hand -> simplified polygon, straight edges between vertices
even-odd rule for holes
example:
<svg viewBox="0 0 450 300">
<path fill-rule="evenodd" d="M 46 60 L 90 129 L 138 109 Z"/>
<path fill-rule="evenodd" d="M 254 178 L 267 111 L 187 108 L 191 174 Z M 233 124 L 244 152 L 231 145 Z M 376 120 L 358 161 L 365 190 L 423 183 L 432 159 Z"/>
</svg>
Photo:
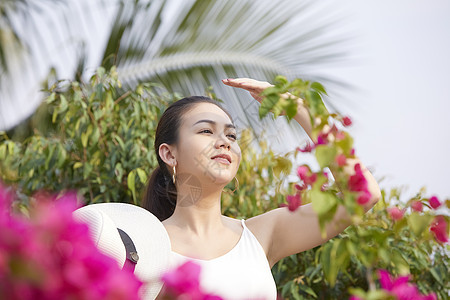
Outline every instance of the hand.
<svg viewBox="0 0 450 300">
<path fill-rule="evenodd" d="M 263 99 L 260 95 L 264 90 L 265 89 L 269 87 L 272 87 L 273 85 L 269 83 L 264 81 L 260 81 L 248 78 L 237 78 L 235 79 L 225 79 L 221 81 L 225 84 L 232 87 L 241 88 L 250 92 L 251 96 L 260 103 L 261 103 Z"/>
</svg>

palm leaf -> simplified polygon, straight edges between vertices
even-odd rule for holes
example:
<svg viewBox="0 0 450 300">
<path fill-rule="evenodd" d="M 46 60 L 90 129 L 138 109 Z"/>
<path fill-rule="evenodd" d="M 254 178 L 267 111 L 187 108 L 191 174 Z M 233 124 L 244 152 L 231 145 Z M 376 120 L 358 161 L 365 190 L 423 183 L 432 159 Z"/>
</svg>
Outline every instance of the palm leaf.
<svg viewBox="0 0 450 300">
<path fill-rule="evenodd" d="M 329 88 L 346 85 L 341 80 L 323 75 L 319 72 L 324 67 L 344 62 L 347 55 L 345 50 L 349 37 L 344 34 L 330 34 L 333 28 L 338 28 L 343 20 L 339 14 L 324 14 L 324 7 L 312 1 L 296 1 L 242 0 L 238 1 L 222 0 L 185 1 L 181 7 L 172 7 L 169 15 L 166 7 L 150 7 L 146 14 L 158 16 L 157 22 L 161 25 L 152 33 L 153 38 L 148 40 L 148 48 L 140 57 L 129 60 L 125 56 L 118 61 L 119 75 L 125 84 L 132 85 L 145 81 L 152 81 L 160 83 L 170 91 L 186 95 L 205 94 L 205 87 L 212 86 L 216 94 L 223 99 L 225 107 L 230 111 L 239 127 L 252 127 L 258 137 L 265 128 L 266 139 L 274 141 L 273 146 L 283 145 L 277 149 L 284 150 L 296 145 L 306 137 L 301 128 L 295 124 L 288 125 L 284 119 L 273 121 L 269 119 L 258 120 L 258 105 L 244 92 L 222 85 L 220 79 L 232 77 L 247 77 L 271 81 L 279 73 L 291 78 L 300 77 L 319 81 Z M 128 44 L 121 43 L 120 47 L 124 49 L 138 47 L 139 36 L 143 36 L 147 30 L 140 27 L 136 27 L 129 31 Z M 152 19 L 142 14 L 135 18 Z"/>
<path fill-rule="evenodd" d="M 109 35 L 108 43 L 103 52 L 102 65 L 108 68 L 114 64 L 118 65 L 120 78 L 125 84 L 131 86 L 143 81 L 159 82 L 170 91 L 177 92 L 183 95 L 203 94 L 206 87 L 212 86 L 217 94 L 225 101 L 225 106 L 234 116 L 235 121 L 242 129 L 250 125 L 259 137 L 263 128 L 267 129 L 266 134 L 277 140 L 290 140 L 296 143 L 305 136 L 299 126 L 293 125 L 287 126 L 284 119 L 258 121 L 257 105 L 245 92 L 222 86 L 220 79 L 230 77 L 249 77 L 270 81 L 279 73 L 291 79 L 298 77 L 321 81 L 329 88 L 345 85 L 339 79 L 325 76 L 319 72 L 322 68 L 342 62 L 347 55 L 344 51 L 348 36 L 342 35 L 329 35 L 330 29 L 339 28 L 342 19 L 338 14 L 330 15 L 324 6 L 313 1 L 225 0 L 192 0 L 180 1 L 174 0 L 128 1 L 122 0 L 115 3 L 118 7 Z M 59 17 L 49 17 L 46 30 L 55 35 L 37 38 L 38 51 L 32 54 L 35 61 L 48 60 L 47 40 L 58 41 L 69 41 L 74 35 L 85 36 L 95 33 L 99 16 L 107 6 L 99 7 L 91 13 L 92 7 L 77 3 L 61 0 L 67 7 L 59 7 Z M 33 95 L 24 99 L 32 99 L 26 109 L 15 109 L 24 107 L 23 101 L 13 104 L 12 115 L 0 106 L 0 128 L 7 128 L 6 117 L 13 115 L 14 122 L 27 116 L 39 103 L 39 97 Z M 82 45 L 71 45 L 78 48 L 77 78 L 81 76 L 89 56 Z M 73 60 L 74 51 L 66 51 L 61 54 L 66 60 Z M 49 7 L 41 3 L 40 10 L 49 15 Z M 16 99 L 11 93 L 7 98 Z M 9 101 L 0 101 L 2 106 Z M 30 12 L 21 18 L 34 14 Z"/>
</svg>

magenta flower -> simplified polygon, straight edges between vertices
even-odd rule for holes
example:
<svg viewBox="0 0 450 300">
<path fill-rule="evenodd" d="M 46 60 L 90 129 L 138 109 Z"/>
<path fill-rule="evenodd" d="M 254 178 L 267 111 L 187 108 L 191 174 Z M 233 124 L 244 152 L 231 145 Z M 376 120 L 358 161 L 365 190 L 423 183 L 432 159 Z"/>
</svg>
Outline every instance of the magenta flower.
<svg viewBox="0 0 450 300">
<path fill-rule="evenodd" d="M 388 207 L 387 210 L 391 218 L 395 221 L 402 219 L 404 214 L 404 210 L 402 210 L 397 207 Z"/>
<path fill-rule="evenodd" d="M 421 201 L 413 201 L 411 205 L 411 207 L 414 211 L 418 212 L 422 212 L 423 210 L 423 205 Z"/>
<path fill-rule="evenodd" d="M 428 295 L 421 295 L 419 291 L 415 285 L 409 283 L 409 276 L 403 276 L 396 278 L 392 278 L 388 271 L 384 270 L 378 270 L 380 280 L 380 284 L 382 288 L 392 294 L 396 299 L 401 300 L 424 299 L 437 300 L 436 294 L 432 293 Z"/>
<path fill-rule="evenodd" d="M 313 149 L 314 151 L 315 146 L 310 144 L 311 143 L 307 143 L 303 148 L 297 147 L 296 150 L 304 153 L 310 153 Z"/>
<path fill-rule="evenodd" d="M 57 200 L 44 194 L 37 195 L 36 205 L 30 207 L 30 219 L 10 214 L 10 202 L 11 196 L 6 193 L 4 188 L 0 185 L 0 249 L 0 280 L 0 294 L 7 299 L 41 299 L 45 300 L 56 299 L 139 299 L 139 289 L 142 284 L 130 271 L 122 271 L 113 259 L 101 253 L 90 238 L 87 225 L 79 223 L 73 220 L 72 213 L 76 207 L 76 198 L 74 194 L 68 194 Z"/>
<path fill-rule="evenodd" d="M 343 167 L 346 163 L 346 156 L 344 154 L 340 154 L 336 156 L 335 160 L 338 165 L 338 166 Z"/>
<path fill-rule="evenodd" d="M 364 205 L 370 201 L 371 197 L 371 193 L 367 191 L 363 191 L 365 192 L 360 192 L 357 199 L 357 203 L 360 205 Z"/>
<path fill-rule="evenodd" d="M 328 144 L 328 134 L 326 133 L 320 133 L 317 140 L 316 145 L 324 145 Z"/>
<path fill-rule="evenodd" d="M 352 191 L 368 191 L 368 185 L 367 181 L 362 172 L 360 164 L 359 163 L 354 166 L 355 174 L 349 177 L 348 186 L 351 192 Z"/>
<path fill-rule="evenodd" d="M 429 200 L 429 203 L 432 208 L 435 209 L 439 208 L 441 206 L 441 202 L 439 200 L 436 196 L 432 196 Z"/>
<path fill-rule="evenodd" d="M 176 299 L 207 300 L 221 300 L 222 298 L 216 295 L 205 293 L 201 290 L 200 281 L 199 276 L 200 278 L 201 266 L 192 261 L 188 261 L 183 264 L 172 270 L 165 273 L 161 278 L 164 283 L 166 296 Z"/>
<path fill-rule="evenodd" d="M 348 117 L 343 117 L 342 121 L 344 126 L 347 127 L 351 125 L 352 125 L 352 120 Z"/>
<path fill-rule="evenodd" d="M 296 211 L 301 204 L 301 199 L 300 194 L 295 194 L 297 195 L 288 195 L 286 198 L 288 204 L 287 208 L 288 206 L 289 211 L 293 212 Z"/>
<path fill-rule="evenodd" d="M 317 174 L 313 173 L 312 175 L 308 175 L 310 172 L 308 167 L 304 166 L 299 166 L 297 169 L 297 173 L 300 179 L 307 185 L 311 185 L 315 182 L 317 178 Z"/>
<path fill-rule="evenodd" d="M 439 215 L 437 216 L 436 216 L 432 223 L 430 227 L 430 231 L 432 231 L 437 241 L 443 243 L 447 243 L 448 241 L 447 227 L 448 227 L 447 223 L 444 217 L 440 215 Z"/>
<path fill-rule="evenodd" d="M 303 185 L 295 184 L 295 186 L 296 190 L 301 191 L 305 190 L 307 187 L 306 185 L 302 184 Z"/>
</svg>

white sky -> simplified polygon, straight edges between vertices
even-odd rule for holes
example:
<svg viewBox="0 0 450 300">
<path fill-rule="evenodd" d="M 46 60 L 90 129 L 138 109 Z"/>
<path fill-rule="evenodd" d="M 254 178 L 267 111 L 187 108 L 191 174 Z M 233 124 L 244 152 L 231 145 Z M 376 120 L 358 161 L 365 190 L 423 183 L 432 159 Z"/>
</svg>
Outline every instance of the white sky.
<svg viewBox="0 0 450 300">
<path fill-rule="evenodd" d="M 357 153 L 366 165 L 374 168 L 376 178 L 387 177 L 379 184 L 383 187 L 404 185 L 408 187 L 404 195 L 412 196 L 423 186 L 427 187 L 428 196 L 435 194 L 441 198 L 450 198 L 450 183 L 448 173 L 450 166 L 450 120 L 448 116 L 450 102 L 450 1 L 442 0 L 423 1 L 417 0 L 373 1 L 344 0 L 340 2 L 344 9 L 353 15 L 352 25 L 359 34 L 361 57 L 358 67 L 331 71 L 356 85 L 363 90 L 353 94 L 351 100 L 355 105 L 346 109 L 349 115 L 353 117 L 354 125 L 351 131 L 355 138 Z"/>
</svg>

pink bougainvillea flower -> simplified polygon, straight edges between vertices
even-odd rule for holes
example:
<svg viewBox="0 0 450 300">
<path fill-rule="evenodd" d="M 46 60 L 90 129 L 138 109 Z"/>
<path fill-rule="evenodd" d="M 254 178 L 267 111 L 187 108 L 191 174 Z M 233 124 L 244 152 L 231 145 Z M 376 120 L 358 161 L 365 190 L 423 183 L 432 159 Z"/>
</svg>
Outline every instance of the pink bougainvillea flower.
<svg viewBox="0 0 450 300">
<path fill-rule="evenodd" d="M 306 185 L 302 184 L 303 185 L 295 184 L 295 188 L 299 191 L 302 191 L 306 189 L 307 187 Z"/>
<path fill-rule="evenodd" d="M 396 300 L 428 299 L 432 300 L 437 299 L 436 295 L 433 293 L 426 295 L 421 295 L 417 287 L 409 282 L 409 276 L 401 276 L 397 278 L 393 278 L 388 271 L 384 270 L 378 270 L 378 273 L 381 287 L 388 292 L 394 296 Z"/>
<path fill-rule="evenodd" d="M 355 296 L 351 296 L 349 300 L 364 300 L 362 298 Z"/>
<path fill-rule="evenodd" d="M 435 209 L 439 208 L 441 206 L 441 202 L 439 200 L 436 196 L 432 196 L 429 200 L 429 203 L 432 208 Z"/>
<path fill-rule="evenodd" d="M 437 241 L 442 243 L 446 243 L 448 242 L 447 223 L 444 217 L 440 215 L 439 215 L 437 216 L 436 216 L 432 223 L 430 227 L 430 231 L 432 231 Z"/>
<path fill-rule="evenodd" d="M 343 117 L 342 121 L 344 126 L 346 127 L 352 125 L 352 121 L 349 117 L 345 116 L 347 117 Z"/>
<path fill-rule="evenodd" d="M 414 201 L 411 203 L 411 207 L 414 211 L 418 212 L 422 212 L 423 210 L 423 205 L 421 201 Z"/>
<path fill-rule="evenodd" d="M 396 221 L 402 219 L 404 214 L 404 210 L 402 210 L 397 207 L 388 207 L 387 210 L 391 218 Z"/>
<path fill-rule="evenodd" d="M 200 284 L 200 277 L 201 267 L 196 263 L 192 261 L 187 261 L 176 268 L 165 273 L 161 278 L 162 282 L 164 282 L 165 288 L 165 293 L 172 297 L 176 299 L 207 300 L 221 300 L 222 298 L 216 295 L 206 293 L 202 291 Z"/>
<path fill-rule="evenodd" d="M 360 164 L 359 163 L 354 166 L 355 174 L 349 177 L 348 186 L 351 192 L 352 191 L 367 191 L 368 187 L 368 185 L 367 181 L 362 172 Z"/>
<path fill-rule="evenodd" d="M 362 191 L 364 192 L 360 192 L 357 199 L 357 203 L 360 205 L 364 205 L 370 201 L 371 197 L 371 193 L 368 191 Z"/>
<path fill-rule="evenodd" d="M 139 289 L 142 284 L 131 272 L 120 270 L 115 260 L 101 253 L 90 238 L 87 225 L 75 221 L 72 217 L 72 212 L 77 207 L 74 195 L 66 195 L 56 201 L 56 197 L 40 193 L 39 198 L 30 208 L 30 219 L 9 213 L 10 207 L 5 208 L 8 212 L 8 219 L 0 218 L 0 255 L 6 268 L 1 268 L 0 277 L 0 290 L 6 299 L 91 299 L 95 300 L 106 299 L 139 299 Z M 20 262 L 20 266 L 26 266 L 26 276 L 23 276 L 23 268 L 12 267 L 11 261 Z M 5 202 L 5 190 L 0 185 L 0 202 Z"/>
<path fill-rule="evenodd" d="M 355 154 L 355 150 L 356 149 L 352 148 L 350 153 L 353 157 Z"/>
<path fill-rule="evenodd" d="M 304 153 L 310 153 L 313 149 L 314 151 L 315 146 L 309 143 L 307 143 L 303 148 L 297 147 L 296 150 Z"/>
<path fill-rule="evenodd" d="M 342 167 L 343 166 L 346 164 L 346 156 L 344 154 L 340 154 L 336 156 L 335 160 L 338 166 Z"/>
<path fill-rule="evenodd" d="M 299 166 L 297 169 L 297 174 L 302 181 L 307 185 L 312 185 L 317 179 L 317 174 L 313 173 L 312 175 L 308 175 L 309 172 L 310 174 L 309 168 L 303 165 L 304 166 Z"/>
<path fill-rule="evenodd" d="M 317 145 L 324 145 L 328 144 L 328 134 L 326 133 L 323 133 L 319 134 L 316 144 Z"/>
<path fill-rule="evenodd" d="M 338 131 L 335 136 L 337 141 L 339 141 L 345 139 L 346 136 L 344 132 L 340 131 Z"/>
<path fill-rule="evenodd" d="M 289 211 L 293 212 L 296 211 L 301 204 L 301 199 L 300 194 L 295 194 L 297 195 L 288 195 L 286 198 L 288 204 L 287 208 L 288 206 Z"/>
<path fill-rule="evenodd" d="M 199 292 L 200 288 L 199 278 L 201 269 L 200 265 L 199 265 L 192 261 L 187 261 L 185 263 L 170 271 L 165 273 L 162 277 L 162 280 L 167 288 L 172 290 L 179 294 L 188 293 L 195 293 Z"/>
</svg>

